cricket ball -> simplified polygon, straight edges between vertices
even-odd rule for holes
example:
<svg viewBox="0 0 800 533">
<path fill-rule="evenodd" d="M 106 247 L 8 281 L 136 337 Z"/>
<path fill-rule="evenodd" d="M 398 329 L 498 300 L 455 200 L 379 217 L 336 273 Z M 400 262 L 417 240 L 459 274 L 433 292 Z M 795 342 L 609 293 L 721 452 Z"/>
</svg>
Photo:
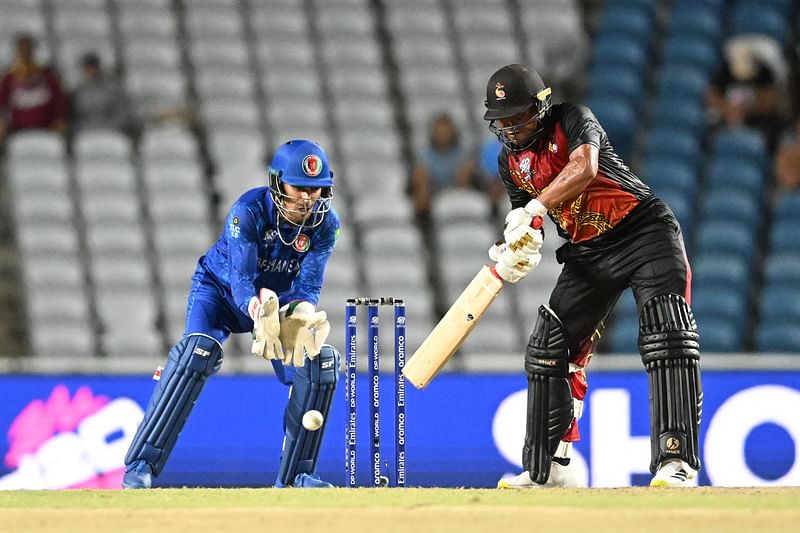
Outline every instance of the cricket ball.
<svg viewBox="0 0 800 533">
<path fill-rule="evenodd" d="M 319 429 L 323 424 L 324 418 L 321 412 L 317 410 L 310 410 L 305 412 L 302 418 L 302 423 L 303 427 L 310 431 L 315 431 Z"/>
</svg>

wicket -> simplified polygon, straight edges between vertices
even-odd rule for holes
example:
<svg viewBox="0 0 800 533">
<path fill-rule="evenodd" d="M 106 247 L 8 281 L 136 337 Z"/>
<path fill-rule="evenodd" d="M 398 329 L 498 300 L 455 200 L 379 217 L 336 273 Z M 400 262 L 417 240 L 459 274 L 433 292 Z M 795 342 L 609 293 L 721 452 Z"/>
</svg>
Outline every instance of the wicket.
<svg viewBox="0 0 800 533">
<path fill-rule="evenodd" d="M 353 488 L 357 487 L 356 435 L 356 383 L 358 354 L 357 349 L 357 306 L 366 305 L 368 311 L 369 361 L 369 378 L 371 389 L 370 408 L 372 474 L 371 485 L 377 487 L 389 485 L 389 478 L 381 475 L 380 407 L 379 346 L 379 306 L 393 306 L 395 315 L 395 340 L 394 347 L 395 363 L 394 374 L 395 396 L 395 418 L 394 422 L 395 438 L 395 486 L 404 487 L 406 482 L 405 461 L 405 437 L 406 433 L 405 418 L 405 376 L 401 373 L 405 362 L 406 330 L 405 305 L 402 299 L 387 297 L 381 298 L 351 298 L 346 301 L 346 314 L 347 366 L 345 400 L 347 410 L 346 425 L 346 469 L 347 475 L 346 486 Z"/>
</svg>

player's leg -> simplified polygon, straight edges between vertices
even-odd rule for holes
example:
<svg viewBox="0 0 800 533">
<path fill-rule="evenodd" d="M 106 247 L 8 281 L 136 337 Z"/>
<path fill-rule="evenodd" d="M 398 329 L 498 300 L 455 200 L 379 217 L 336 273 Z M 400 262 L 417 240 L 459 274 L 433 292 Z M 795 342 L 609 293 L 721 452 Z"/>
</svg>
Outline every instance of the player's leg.
<svg viewBox="0 0 800 533">
<path fill-rule="evenodd" d="M 176 443 L 179 435 L 208 377 L 220 368 L 223 356 L 221 344 L 228 336 L 220 300 L 213 290 L 196 284 L 191 291 L 187 313 L 186 335 L 170 350 L 167 361 L 139 426 L 125 458 L 126 470 L 122 484 L 124 488 L 150 488 L 153 477 L 160 474 Z"/>
<path fill-rule="evenodd" d="M 650 242 L 658 243 L 657 249 L 650 251 L 651 260 L 634 275 L 631 280 L 640 314 L 639 349 L 648 374 L 650 394 L 651 438 L 651 471 L 655 474 L 651 486 L 685 486 L 691 483 L 700 467 L 698 439 L 703 397 L 702 392 L 699 361 L 700 355 L 699 337 L 690 306 L 690 289 L 691 273 L 678 232 L 663 232 Z"/>
<path fill-rule="evenodd" d="M 564 268 L 550 298 L 550 307 L 541 306 L 526 352 L 526 370 L 528 374 L 528 410 L 525 445 L 523 449 L 523 473 L 516 477 L 499 481 L 498 488 L 532 488 L 540 485 L 549 486 L 574 487 L 579 485 L 570 466 L 571 444 L 579 440 L 577 421 L 580 417 L 587 386 L 584 369 L 591 357 L 593 349 L 602 331 L 604 319 L 618 298 L 620 291 L 611 284 L 598 284 L 586 276 L 580 267 L 567 263 Z"/>
<path fill-rule="evenodd" d="M 315 474 L 316 466 L 339 374 L 340 356 L 336 349 L 329 345 L 323 345 L 319 355 L 313 359 L 306 358 L 304 366 L 295 369 L 284 417 L 284 439 L 281 460 L 276 487 L 284 487 L 288 486 L 317 488 L 332 487 L 330 483 L 320 480 Z M 309 410 L 318 410 L 323 416 L 323 426 L 314 431 L 307 430 L 302 424 L 303 415 Z"/>
</svg>

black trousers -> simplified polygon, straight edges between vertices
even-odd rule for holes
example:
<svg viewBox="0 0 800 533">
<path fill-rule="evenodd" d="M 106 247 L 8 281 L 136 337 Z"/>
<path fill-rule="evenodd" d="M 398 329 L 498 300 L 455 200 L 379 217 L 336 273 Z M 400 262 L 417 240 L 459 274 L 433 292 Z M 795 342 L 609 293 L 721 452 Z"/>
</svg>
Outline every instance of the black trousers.
<svg viewBox="0 0 800 533">
<path fill-rule="evenodd" d="M 550 297 L 549 306 L 561 320 L 568 334 L 571 361 L 581 366 L 585 366 L 605 326 L 605 320 L 624 290 L 629 287 L 633 290 L 639 312 L 647 301 L 656 296 L 672 293 L 682 295 L 690 302 L 691 270 L 687 259 L 679 225 L 670 209 L 657 198 L 651 198 L 636 208 L 619 226 L 589 245 L 567 243 L 558 250 L 557 256 L 564 266 Z"/>
</svg>

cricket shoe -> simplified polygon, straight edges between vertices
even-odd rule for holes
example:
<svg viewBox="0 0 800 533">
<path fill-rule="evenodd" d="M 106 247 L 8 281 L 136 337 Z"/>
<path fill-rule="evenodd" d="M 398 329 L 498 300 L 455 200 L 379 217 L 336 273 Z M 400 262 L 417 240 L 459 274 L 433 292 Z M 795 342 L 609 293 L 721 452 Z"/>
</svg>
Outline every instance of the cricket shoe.
<svg viewBox="0 0 800 533">
<path fill-rule="evenodd" d="M 289 486 L 297 488 L 332 488 L 335 486 L 328 482 L 321 480 L 317 475 L 306 473 L 300 473 L 295 476 L 293 483 Z M 275 488 L 285 488 L 286 486 L 279 482 L 276 481 Z"/>
<path fill-rule="evenodd" d="M 650 483 L 650 487 L 690 487 L 695 485 L 693 481 L 697 475 L 697 471 L 693 469 L 684 461 L 677 459 L 663 461 Z"/>
<path fill-rule="evenodd" d="M 123 477 L 122 487 L 126 489 L 147 489 L 151 488 L 152 482 L 152 469 L 150 465 L 142 459 L 129 464 Z"/>
<path fill-rule="evenodd" d="M 497 489 L 527 489 L 550 488 L 577 488 L 582 486 L 578 482 L 573 469 L 568 465 L 563 467 L 560 463 L 553 462 L 551 466 L 550 474 L 546 483 L 540 485 L 531 480 L 529 472 L 525 471 L 516 476 L 502 479 L 497 484 Z"/>
</svg>

